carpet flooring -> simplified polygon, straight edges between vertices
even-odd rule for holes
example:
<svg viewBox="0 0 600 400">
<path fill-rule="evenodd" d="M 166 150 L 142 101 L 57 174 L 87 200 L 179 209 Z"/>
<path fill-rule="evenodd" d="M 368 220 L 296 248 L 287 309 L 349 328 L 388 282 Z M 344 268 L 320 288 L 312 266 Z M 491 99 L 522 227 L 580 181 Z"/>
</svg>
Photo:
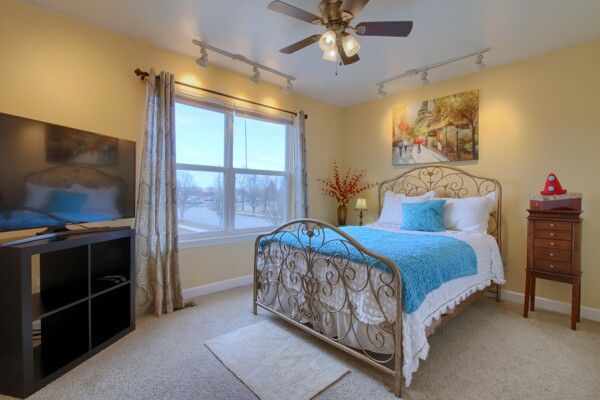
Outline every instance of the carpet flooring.
<svg viewBox="0 0 600 400">
<path fill-rule="evenodd" d="M 508 303 L 497 303 L 487 298 L 479 301 L 432 336 L 430 356 L 421 366 L 403 399 L 600 399 L 600 323 L 583 320 L 577 332 L 569 330 L 567 316 L 538 310 L 527 319 L 521 317 L 521 305 Z M 196 299 L 196 306 L 159 318 L 145 317 L 138 320 L 136 331 L 69 372 L 33 395 L 31 400 L 48 399 L 72 400 L 163 399 L 199 400 L 208 399 L 257 399 L 204 345 L 205 341 L 267 318 L 304 339 L 315 343 L 319 342 L 262 311 L 256 317 L 251 314 L 251 288 L 244 287 Z M 323 349 L 350 368 L 351 372 L 319 395 L 318 399 L 344 400 L 353 399 L 393 399 L 391 378 L 368 367 L 339 351 L 322 344 Z"/>
</svg>

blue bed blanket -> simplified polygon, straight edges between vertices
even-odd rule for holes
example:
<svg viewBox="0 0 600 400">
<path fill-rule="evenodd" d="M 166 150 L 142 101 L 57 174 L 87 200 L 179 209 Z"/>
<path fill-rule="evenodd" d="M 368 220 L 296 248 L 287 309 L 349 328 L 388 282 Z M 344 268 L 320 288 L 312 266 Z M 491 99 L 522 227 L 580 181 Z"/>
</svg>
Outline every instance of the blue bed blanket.
<svg viewBox="0 0 600 400">
<path fill-rule="evenodd" d="M 391 259 L 399 267 L 403 289 L 403 304 L 405 313 L 412 313 L 419 307 L 429 293 L 438 288 L 444 283 L 457 278 L 477 274 L 477 260 L 475 252 L 469 244 L 456 238 L 441 235 L 383 231 L 366 227 L 351 226 L 339 228 L 369 250 Z M 283 232 L 263 238 L 259 246 L 263 249 L 268 243 L 277 241 L 296 248 L 309 247 L 327 255 L 340 254 L 358 263 L 369 263 L 382 270 L 388 270 L 386 265 L 364 255 L 354 248 L 337 239 L 343 238 L 332 229 L 324 229 L 325 238 L 310 238 L 304 234 L 299 237 Z"/>
</svg>

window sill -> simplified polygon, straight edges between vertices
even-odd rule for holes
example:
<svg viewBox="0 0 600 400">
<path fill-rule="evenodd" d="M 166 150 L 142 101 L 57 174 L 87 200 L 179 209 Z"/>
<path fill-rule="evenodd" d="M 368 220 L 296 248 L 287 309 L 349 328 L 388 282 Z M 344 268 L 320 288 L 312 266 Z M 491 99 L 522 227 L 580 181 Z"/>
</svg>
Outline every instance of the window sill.
<svg viewBox="0 0 600 400">
<path fill-rule="evenodd" d="M 259 234 L 264 232 L 252 232 L 250 233 L 243 233 L 219 236 L 213 236 L 209 237 L 199 238 L 180 239 L 179 244 L 180 249 L 192 248 L 237 243 L 254 241 Z"/>
</svg>

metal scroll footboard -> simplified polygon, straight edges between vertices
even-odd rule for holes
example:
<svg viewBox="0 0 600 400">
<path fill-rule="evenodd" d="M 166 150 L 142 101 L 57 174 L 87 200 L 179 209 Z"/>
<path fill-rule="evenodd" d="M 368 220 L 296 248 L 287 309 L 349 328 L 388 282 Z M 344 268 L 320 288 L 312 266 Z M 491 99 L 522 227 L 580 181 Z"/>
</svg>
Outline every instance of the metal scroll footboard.
<svg viewBox="0 0 600 400">
<path fill-rule="evenodd" d="M 299 219 L 281 226 L 269 233 L 257 236 L 255 247 L 253 305 L 253 314 L 257 313 L 258 306 L 277 315 L 296 326 L 376 368 L 393 376 L 395 396 L 400 396 L 403 384 L 402 315 L 402 285 L 398 268 L 392 260 L 368 250 L 341 230 L 325 222 L 311 219 Z M 358 312 L 366 298 L 370 301 L 370 320 L 365 322 Z M 392 354 L 377 349 L 393 349 Z"/>
</svg>

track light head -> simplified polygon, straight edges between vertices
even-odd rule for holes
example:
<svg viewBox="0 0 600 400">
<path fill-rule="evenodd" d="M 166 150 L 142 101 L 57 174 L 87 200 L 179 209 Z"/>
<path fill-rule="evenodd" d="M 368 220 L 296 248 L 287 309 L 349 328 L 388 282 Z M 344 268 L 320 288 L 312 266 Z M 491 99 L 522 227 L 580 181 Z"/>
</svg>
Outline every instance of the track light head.
<svg viewBox="0 0 600 400">
<path fill-rule="evenodd" d="M 261 78 L 259 69 L 255 66 L 253 68 L 253 75 L 249 78 L 252 83 L 257 84 L 260 82 Z"/>
<path fill-rule="evenodd" d="M 475 59 L 475 63 L 477 67 L 477 69 L 481 70 L 487 67 L 486 63 L 483 61 L 484 55 L 483 57 L 483 53 L 480 53 L 476 55 Z"/>
<path fill-rule="evenodd" d="M 282 89 L 282 90 L 284 94 L 289 95 L 291 94 L 293 88 L 293 84 L 291 80 L 292 79 L 287 79 L 286 87 L 285 85 Z"/>
<path fill-rule="evenodd" d="M 208 66 L 208 54 L 206 48 L 203 46 L 201 46 L 201 56 L 195 60 L 197 65 L 204 68 Z"/>
<path fill-rule="evenodd" d="M 378 84 L 377 87 L 377 94 L 379 99 L 383 99 L 388 93 L 383 90 L 383 84 Z"/>
<path fill-rule="evenodd" d="M 430 84 L 430 80 L 428 78 L 428 72 L 429 71 L 425 70 L 421 72 L 420 80 L 421 79 L 423 85 L 427 85 Z"/>
</svg>

